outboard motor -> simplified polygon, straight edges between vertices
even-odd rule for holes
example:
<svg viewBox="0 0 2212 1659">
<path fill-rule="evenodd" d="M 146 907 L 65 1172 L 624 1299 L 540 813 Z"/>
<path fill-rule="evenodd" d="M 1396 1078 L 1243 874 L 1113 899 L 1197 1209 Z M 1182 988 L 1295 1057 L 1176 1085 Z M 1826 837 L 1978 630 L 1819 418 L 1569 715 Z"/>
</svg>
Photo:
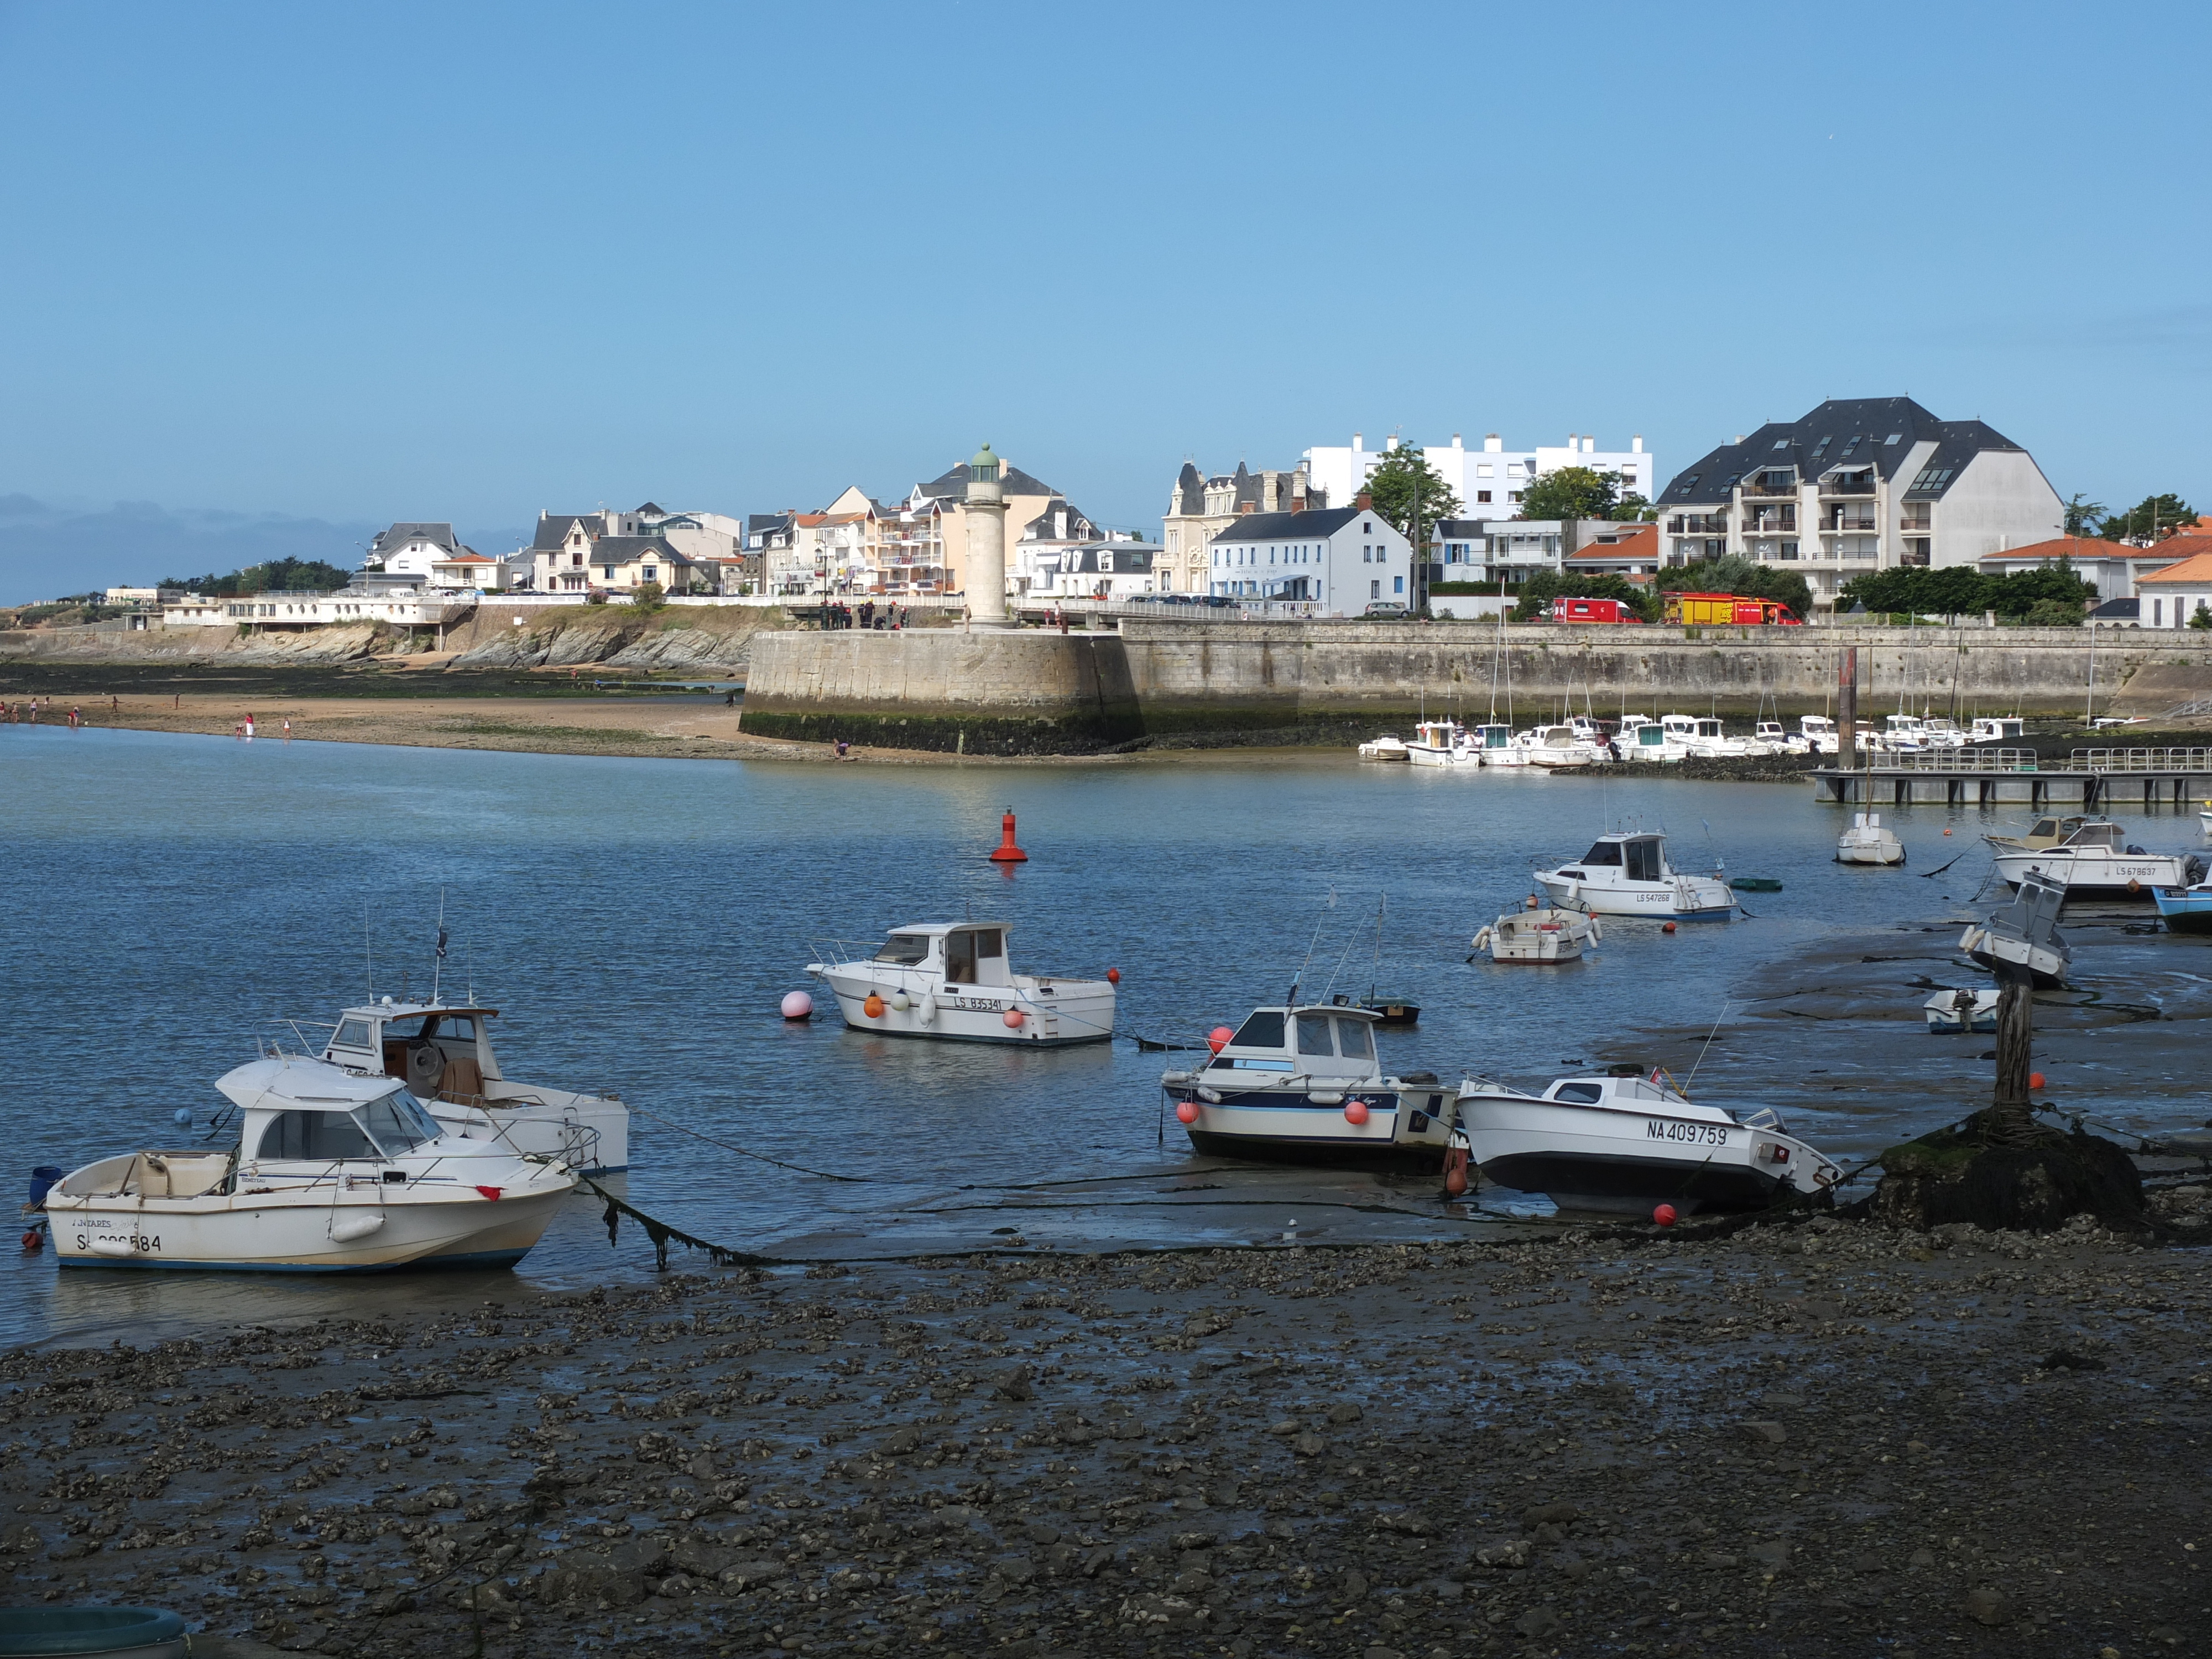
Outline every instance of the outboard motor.
<svg viewBox="0 0 2212 1659">
<path fill-rule="evenodd" d="M 32 1172 L 25 1209 L 30 1221 L 21 1237 L 21 1248 L 27 1253 L 36 1253 L 44 1248 L 49 1223 L 43 1211 L 44 1200 L 50 1189 L 63 1179 L 65 1172 L 58 1166 L 35 1166 Z"/>
</svg>

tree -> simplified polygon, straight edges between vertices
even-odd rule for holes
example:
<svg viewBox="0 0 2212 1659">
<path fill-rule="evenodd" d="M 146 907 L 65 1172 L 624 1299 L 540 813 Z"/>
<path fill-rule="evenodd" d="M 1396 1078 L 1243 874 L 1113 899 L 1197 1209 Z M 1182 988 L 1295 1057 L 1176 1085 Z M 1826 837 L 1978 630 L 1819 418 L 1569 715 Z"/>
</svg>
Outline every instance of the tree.
<svg viewBox="0 0 2212 1659">
<path fill-rule="evenodd" d="M 2195 523 L 2198 513 L 2172 492 L 2146 497 L 2142 503 L 2123 514 L 2104 517 L 2100 533 L 2107 540 L 2146 544 L 2169 536 Z"/>
<path fill-rule="evenodd" d="M 2194 630 L 2212 630 L 2212 608 L 2209 608 L 2205 603 L 2200 600 L 2186 626 Z"/>
<path fill-rule="evenodd" d="M 1809 584 L 1799 571 L 1732 556 L 1724 556 L 1660 572 L 1657 586 L 1662 592 L 1716 592 L 1777 600 L 1788 605 L 1802 621 L 1808 617 L 1812 601 Z"/>
<path fill-rule="evenodd" d="M 1519 587 L 1519 603 L 1513 618 L 1518 622 L 1542 621 L 1549 617 L 1552 599 L 1559 597 L 1607 599 L 1623 601 L 1643 622 L 1656 622 L 1661 611 L 1656 595 L 1616 574 L 1579 574 L 1542 569 L 1531 574 Z"/>
<path fill-rule="evenodd" d="M 641 583 L 633 592 L 631 604 L 640 612 L 650 612 L 663 608 L 666 594 L 660 583 L 648 580 Z"/>
<path fill-rule="evenodd" d="M 2079 627 L 2083 623 L 2084 613 L 2079 604 L 2055 599 L 2044 599 L 2035 602 L 2024 618 L 2027 625 L 2037 627 Z"/>
<path fill-rule="evenodd" d="M 1602 520 L 1612 517 L 1619 500 L 1619 475 L 1577 465 L 1559 468 L 1541 475 L 1522 492 L 1519 517 L 1538 520 Z"/>
<path fill-rule="evenodd" d="M 2076 492 L 2064 505 L 2063 533 L 2069 537 L 2085 537 L 2099 533 L 2098 527 L 2106 517 L 2108 510 L 2102 503 L 2087 501 L 2081 493 Z"/>
<path fill-rule="evenodd" d="M 1616 522 L 1656 522 L 1659 516 L 1658 510 L 1644 496 L 1632 493 L 1622 495 L 1608 516 Z"/>
<path fill-rule="evenodd" d="M 1462 507 L 1455 494 L 1428 462 L 1420 447 L 1401 445 L 1388 452 L 1364 484 L 1375 511 L 1409 538 L 1419 559 L 1430 533 L 1439 520 L 1457 516 Z"/>
<path fill-rule="evenodd" d="M 353 573 L 320 561 L 301 560 L 289 557 L 237 570 L 225 576 L 211 573 L 191 578 L 165 577 L 159 585 L 216 596 L 227 596 L 272 591 L 328 592 L 348 586 Z"/>
</svg>

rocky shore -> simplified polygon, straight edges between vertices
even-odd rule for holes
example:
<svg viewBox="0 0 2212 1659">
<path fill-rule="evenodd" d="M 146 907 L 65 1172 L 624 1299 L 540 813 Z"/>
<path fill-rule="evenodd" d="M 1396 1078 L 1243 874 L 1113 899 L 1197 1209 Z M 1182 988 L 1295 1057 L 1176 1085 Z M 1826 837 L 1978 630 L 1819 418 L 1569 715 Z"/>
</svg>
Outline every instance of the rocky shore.
<svg viewBox="0 0 2212 1659">
<path fill-rule="evenodd" d="M 650 1289 L 524 1302 L 495 1289 L 475 1314 L 248 1330 L 148 1347 L 19 1352 L 0 1361 L 0 1543 L 13 1599 L 171 1605 L 240 1655 L 873 1654 L 1231 1656 L 2142 1654 L 2191 1649 L 2206 1631 L 2207 1262 L 2199 1251 L 2136 1246 L 2084 1227 L 2043 1238 L 1948 1228 L 1927 1236 L 1826 1216 L 1719 1237 L 1577 1231 L 1499 1243 L 1263 1249 L 1101 1259 L 1026 1249 L 905 1266 L 672 1275 Z"/>
</svg>

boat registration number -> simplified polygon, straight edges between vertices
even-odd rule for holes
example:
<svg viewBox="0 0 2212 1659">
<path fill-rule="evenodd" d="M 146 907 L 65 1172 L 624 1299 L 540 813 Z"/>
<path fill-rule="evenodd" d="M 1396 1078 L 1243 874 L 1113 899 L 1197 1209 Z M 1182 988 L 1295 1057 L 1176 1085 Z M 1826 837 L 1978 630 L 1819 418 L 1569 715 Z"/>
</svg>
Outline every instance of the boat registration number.
<svg viewBox="0 0 2212 1659">
<path fill-rule="evenodd" d="M 992 1000 L 964 997 L 940 999 L 941 1004 L 955 1010 L 994 1012 L 1000 1012 L 1001 1005 Z"/>
<path fill-rule="evenodd" d="M 130 1231 L 125 1224 L 108 1219 L 91 1219 L 86 1224 L 88 1231 L 76 1233 L 76 1248 L 80 1252 L 94 1251 L 96 1240 L 111 1243 L 127 1240 L 133 1253 L 158 1253 L 162 1247 L 159 1235 L 143 1235 Z"/>
<path fill-rule="evenodd" d="M 1728 1141 L 1728 1131 L 1725 1126 L 1664 1120 L 1647 1120 L 1648 1138 L 1694 1145 L 1725 1146 Z"/>
</svg>

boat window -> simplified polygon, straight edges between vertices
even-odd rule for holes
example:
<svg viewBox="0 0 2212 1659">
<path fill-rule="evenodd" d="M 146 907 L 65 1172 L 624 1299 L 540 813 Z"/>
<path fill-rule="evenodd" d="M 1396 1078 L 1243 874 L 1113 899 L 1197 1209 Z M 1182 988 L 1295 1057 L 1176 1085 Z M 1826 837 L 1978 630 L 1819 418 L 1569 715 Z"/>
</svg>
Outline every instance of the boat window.
<svg viewBox="0 0 2212 1659">
<path fill-rule="evenodd" d="M 289 1110 L 273 1114 L 263 1129 L 257 1156 L 264 1160 L 314 1161 L 374 1158 L 378 1154 L 356 1119 L 347 1111 Z"/>
<path fill-rule="evenodd" d="M 473 1042 L 476 1036 L 475 1021 L 465 1016 L 434 1017 L 426 1027 L 424 1036 L 441 1036 L 450 1039 Z"/>
<path fill-rule="evenodd" d="M 1338 1027 L 1338 1039 L 1342 1055 L 1346 1058 L 1372 1059 L 1373 1050 L 1367 1021 L 1340 1018 L 1336 1023 Z"/>
<path fill-rule="evenodd" d="M 974 934 L 976 955 L 980 958 L 994 958 L 1004 957 L 1003 928 L 977 929 Z"/>
<path fill-rule="evenodd" d="M 1601 841 L 1593 846 L 1580 862 L 1585 865 L 1598 866 L 1620 866 L 1623 860 L 1620 843 L 1615 842 Z"/>
<path fill-rule="evenodd" d="M 945 939 L 945 977 L 949 982 L 961 984 L 976 984 L 976 936 L 973 932 L 961 931 L 947 934 Z"/>
<path fill-rule="evenodd" d="M 370 1048 L 373 1042 L 370 1022 L 358 1018 L 348 1018 L 342 1022 L 332 1041 L 335 1046 L 362 1049 Z"/>
<path fill-rule="evenodd" d="M 1641 840 L 1626 843 L 1626 876 L 1634 881 L 1659 881 L 1663 879 L 1659 842 L 1655 840 Z"/>
<path fill-rule="evenodd" d="M 1279 1012 L 1261 1011 L 1249 1015 L 1232 1040 L 1232 1046 L 1274 1049 L 1281 1049 L 1285 1042 L 1285 1015 Z"/>
<path fill-rule="evenodd" d="M 1302 1014 L 1297 1017 L 1297 1052 L 1302 1055 L 1331 1057 L 1334 1052 L 1329 1035 L 1329 1018 L 1324 1015 Z"/>
<path fill-rule="evenodd" d="M 1568 1082 L 1555 1085 L 1552 1097 L 1557 1100 L 1581 1103 L 1596 1103 L 1602 1099 L 1604 1092 L 1602 1085 L 1594 1082 Z"/>
<path fill-rule="evenodd" d="M 928 955 L 929 939 L 926 934 L 903 935 L 895 934 L 890 936 L 872 960 L 903 966 L 915 966 L 923 962 Z"/>
<path fill-rule="evenodd" d="M 427 1112 L 407 1091 L 400 1090 L 371 1102 L 364 1111 L 368 1133 L 386 1156 L 397 1156 L 437 1138 L 441 1131 Z"/>
</svg>

